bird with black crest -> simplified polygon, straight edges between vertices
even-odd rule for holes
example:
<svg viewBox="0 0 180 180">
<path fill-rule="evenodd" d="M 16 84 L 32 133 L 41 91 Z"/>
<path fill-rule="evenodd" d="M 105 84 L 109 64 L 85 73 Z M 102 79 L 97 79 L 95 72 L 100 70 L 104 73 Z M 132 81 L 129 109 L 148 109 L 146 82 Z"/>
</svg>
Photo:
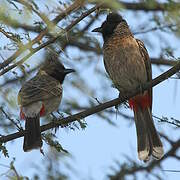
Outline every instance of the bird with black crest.
<svg viewBox="0 0 180 180">
<path fill-rule="evenodd" d="M 33 149 L 40 149 L 43 143 L 42 141 L 40 127 L 40 117 L 45 116 L 55 111 L 57 111 L 60 104 L 62 98 L 62 94 L 63 90 L 62 85 L 64 81 L 66 75 L 76 71 L 72 69 L 66 69 L 63 65 L 58 59 L 51 56 L 42 66 L 39 70 L 36 76 L 31 79 L 23 84 L 19 92 L 18 97 L 18 103 L 20 106 L 20 117 L 25 120 L 25 131 L 23 149 L 25 152 L 29 151 Z"/>
<path fill-rule="evenodd" d="M 152 80 L 152 73 L 150 59 L 147 51 L 145 47 L 143 42 L 138 39 L 135 39 L 126 21 L 117 13 L 110 13 L 100 27 L 93 30 L 93 32 L 98 32 L 102 34 L 104 42 L 103 49 L 103 55 L 105 68 L 109 76 L 112 80 L 115 87 L 119 90 L 120 94 L 126 94 L 139 87 L 144 83 Z M 151 155 L 157 159 L 161 159 L 164 153 L 163 150 L 163 146 L 155 127 L 152 117 L 152 88 L 148 90 L 143 92 L 128 100 L 131 109 L 133 109 L 137 135 L 138 155 L 139 159 L 145 161 L 145 162 L 149 160 Z"/>
</svg>

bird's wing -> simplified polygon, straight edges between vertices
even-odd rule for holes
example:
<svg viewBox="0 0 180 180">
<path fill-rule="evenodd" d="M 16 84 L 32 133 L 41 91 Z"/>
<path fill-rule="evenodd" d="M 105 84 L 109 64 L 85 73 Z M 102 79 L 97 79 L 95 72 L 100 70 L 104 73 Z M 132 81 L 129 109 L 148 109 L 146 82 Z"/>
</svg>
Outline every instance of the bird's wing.
<svg viewBox="0 0 180 180">
<path fill-rule="evenodd" d="M 141 40 L 137 39 L 136 40 L 138 44 L 139 48 L 139 49 L 144 61 L 146 69 L 147 77 L 147 81 L 151 81 L 152 79 L 152 71 L 150 59 L 146 48 L 145 48 L 144 44 Z M 152 89 L 152 88 L 148 90 L 150 91 L 148 91 L 151 98 L 152 98 Z M 151 100 L 152 102 L 152 99 Z M 151 107 L 152 109 L 152 106 Z"/>
<path fill-rule="evenodd" d="M 50 76 L 46 75 L 38 75 L 28 81 L 24 84 L 19 92 L 18 97 L 18 104 L 21 104 L 19 105 L 24 106 L 30 104 L 34 102 L 41 101 L 45 100 L 50 99 L 57 96 L 57 97 L 61 97 L 62 91 L 62 87 L 60 83 L 56 80 Z"/>
</svg>

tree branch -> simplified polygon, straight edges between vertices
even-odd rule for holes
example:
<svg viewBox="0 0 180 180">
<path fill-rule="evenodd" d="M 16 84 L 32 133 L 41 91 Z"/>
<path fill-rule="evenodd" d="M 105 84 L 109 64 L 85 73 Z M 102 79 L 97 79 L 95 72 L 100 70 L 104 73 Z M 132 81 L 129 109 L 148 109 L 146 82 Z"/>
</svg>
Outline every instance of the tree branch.
<svg viewBox="0 0 180 180">
<path fill-rule="evenodd" d="M 142 86 L 135 89 L 131 92 L 127 94 L 123 94 L 123 96 L 96 106 L 88 109 L 84 111 L 78 113 L 58 120 L 59 121 L 52 122 L 45 125 L 41 126 L 41 132 L 51 129 L 58 126 L 64 126 L 74 121 L 77 121 L 91 115 L 104 110 L 105 109 L 109 108 L 124 102 L 125 100 L 129 99 L 143 91 L 147 90 L 152 87 L 158 84 L 167 79 L 173 75 L 180 70 L 180 62 L 178 62 L 177 65 L 176 65 L 167 71 L 162 74 L 151 81 L 144 84 L 142 84 Z M 23 130 L 9 135 L 0 137 L 0 143 L 4 143 L 15 139 L 20 137 L 24 136 L 25 132 L 24 130 Z"/>
<path fill-rule="evenodd" d="M 71 28 L 77 24 L 83 19 L 100 7 L 100 5 L 97 5 L 92 8 L 88 10 L 80 16 L 80 17 L 75 20 L 69 25 L 64 29 L 64 33 L 61 32 L 56 36 L 52 38 L 46 42 L 40 45 L 36 48 L 33 49 L 32 47 L 33 41 L 28 45 L 30 46 L 29 49 L 31 46 L 31 51 L 27 55 L 17 62 L 10 66 L 9 66 L 1 71 L 0 73 L 0 77 L 1 76 L 17 66 L 22 64 L 23 63 L 34 54 L 45 47 L 46 47 L 51 44 L 53 43 L 59 38 L 66 33 L 71 30 Z M 22 53 L 18 51 L 16 52 L 19 56 L 19 53 Z M 40 39 L 42 38 L 39 35 Z M 43 34 L 42 34 L 43 36 L 45 35 Z M 0 68 L 1 70 L 1 66 Z"/>
<path fill-rule="evenodd" d="M 48 32 L 48 28 L 46 28 L 40 32 L 35 38 L 26 44 L 22 46 L 12 55 L 2 63 L 0 63 L 0 69 L 2 69 L 6 67 L 7 66 L 21 54 L 25 51 L 29 49 L 31 52 L 32 47 L 34 44 L 39 42 Z M 53 24 L 56 24 L 66 16 L 76 9 L 81 7 L 82 2 L 85 2 L 82 0 L 76 0 L 76 1 L 61 13 L 56 17 L 52 21 Z"/>
<path fill-rule="evenodd" d="M 173 2 L 167 3 L 159 3 L 155 2 L 149 3 L 150 2 L 146 3 L 142 2 L 133 3 L 121 1 L 118 2 L 126 8 L 126 9 L 138 11 L 137 10 L 147 11 L 145 12 L 152 11 L 165 11 L 169 9 L 171 8 L 169 7 L 173 7 L 180 8 L 180 3 Z"/>
<path fill-rule="evenodd" d="M 175 66 L 178 62 L 179 61 L 173 60 L 169 60 L 162 58 L 151 58 L 151 64 L 160 65 L 173 66 Z"/>
</svg>

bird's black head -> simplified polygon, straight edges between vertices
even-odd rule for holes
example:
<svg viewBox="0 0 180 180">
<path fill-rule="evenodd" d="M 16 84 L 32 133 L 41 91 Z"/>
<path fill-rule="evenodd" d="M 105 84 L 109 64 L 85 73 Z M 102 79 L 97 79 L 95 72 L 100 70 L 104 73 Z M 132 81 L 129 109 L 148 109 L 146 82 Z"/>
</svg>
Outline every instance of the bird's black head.
<svg viewBox="0 0 180 180">
<path fill-rule="evenodd" d="M 122 16 L 116 13 L 111 13 L 108 15 L 107 16 L 106 20 L 102 23 L 101 27 L 96 28 L 93 30 L 91 31 L 93 32 L 97 32 L 102 33 L 103 37 L 104 41 L 105 40 L 113 34 L 114 30 L 120 22 L 126 21 L 122 18 Z"/>
<path fill-rule="evenodd" d="M 75 72 L 75 70 L 73 69 L 67 69 L 57 60 L 50 59 L 46 61 L 41 69 L 41 71 L 45 71 L 47 74 L 51 76 L 57 80 L 62 84 L 66 75 L 70 73 Z"/>
</svg>

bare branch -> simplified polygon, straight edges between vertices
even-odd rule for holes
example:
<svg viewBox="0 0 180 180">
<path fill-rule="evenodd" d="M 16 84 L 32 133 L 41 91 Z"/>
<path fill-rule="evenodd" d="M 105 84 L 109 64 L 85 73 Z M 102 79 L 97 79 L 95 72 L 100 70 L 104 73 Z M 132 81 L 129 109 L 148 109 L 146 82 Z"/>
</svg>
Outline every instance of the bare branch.
<svg viewBox="0 0 180 180">
<path fill-rule="evenodd" d="M 163 117 L 161 118 L 154 115 L 152 116 L 157 119 L 159 122 L 164 122 L 175 126 L 179 128 L 180 128 L 180 121 L 173 118 L 172 117 L 170 121 L 167 117 Z"/>
<path fill-rule="evenodd" d="M 151 63 L 157 65 L 163 65 L 170 66 L 174 66 L 179 62 L 175 60 L 170 60 L 162 58 L 151 58 Z"/>
<path fill-rule="evenodd" d="M 5 35 L 8 39 L 12 40 L 13 42 L 20 43 L 20 39 L 18 39 L 15 35 L 14 37 L 13 33 L 7 32 L 2 28 L 0 28 L 0 32 Z"/>
<path fill-rule="evenodd" d="M 168 24 L 166 25 L 161 26 L 150 28 L 151 29 L 146 29 L 135 32 L 132 33 L 135 35 L 140 34 L 144 34 L 150 32 L 157 31 L 158 30 L 162 30 L 163 31 L 165 29 L 169 29 L 176 28 L 178 31 L 177 25 L 175 24 Z"/>
<path fill-rule="evenodd" d="M 142 86 L 137 88 L 133 91 L 127 94 L 123 94 L 121 97 L 101 104 L 78 113 L 67 117 L 65 118 L 59 119 L 59 121 L 52 122 L 45 125 L 41 126 L 41 132 L 51 129 L 58 126 L 64 126 L 74 121 L 79 120 L 96 113 L 104 110 L 105 109 L 109 108 L 122 103 L 126 100 L 131 98 L 136 95 L 158 84 L 167 79 L 173 75 L 180 70 L 180 62 L 177 62 L 179 63 L 167 71 L 162 74 L 151 81 L 144 84 L 142 84 Z M 20 137 L 24 136 L 25 132 L 26 131 L 20 131 L 15 133 L 0 137 L 0 143 L 4 143 L 15 139 Z"/>
<path fill-rule="evenodd" d="M 140 10 L 148 12 L 149 11 L 165 11 L 169 9 L 169 8 L 175 6 L 173 7 L 180 8 L 180 3 L 173 2 L 165 3 L 159 3 L 154 1 L 153 4 L 151 3 L 140 2 L 134 3 L 127 2 L 121 1 L 118 2 L 121 3 L 126 9 L 133 10 Z"/>
</svg>

